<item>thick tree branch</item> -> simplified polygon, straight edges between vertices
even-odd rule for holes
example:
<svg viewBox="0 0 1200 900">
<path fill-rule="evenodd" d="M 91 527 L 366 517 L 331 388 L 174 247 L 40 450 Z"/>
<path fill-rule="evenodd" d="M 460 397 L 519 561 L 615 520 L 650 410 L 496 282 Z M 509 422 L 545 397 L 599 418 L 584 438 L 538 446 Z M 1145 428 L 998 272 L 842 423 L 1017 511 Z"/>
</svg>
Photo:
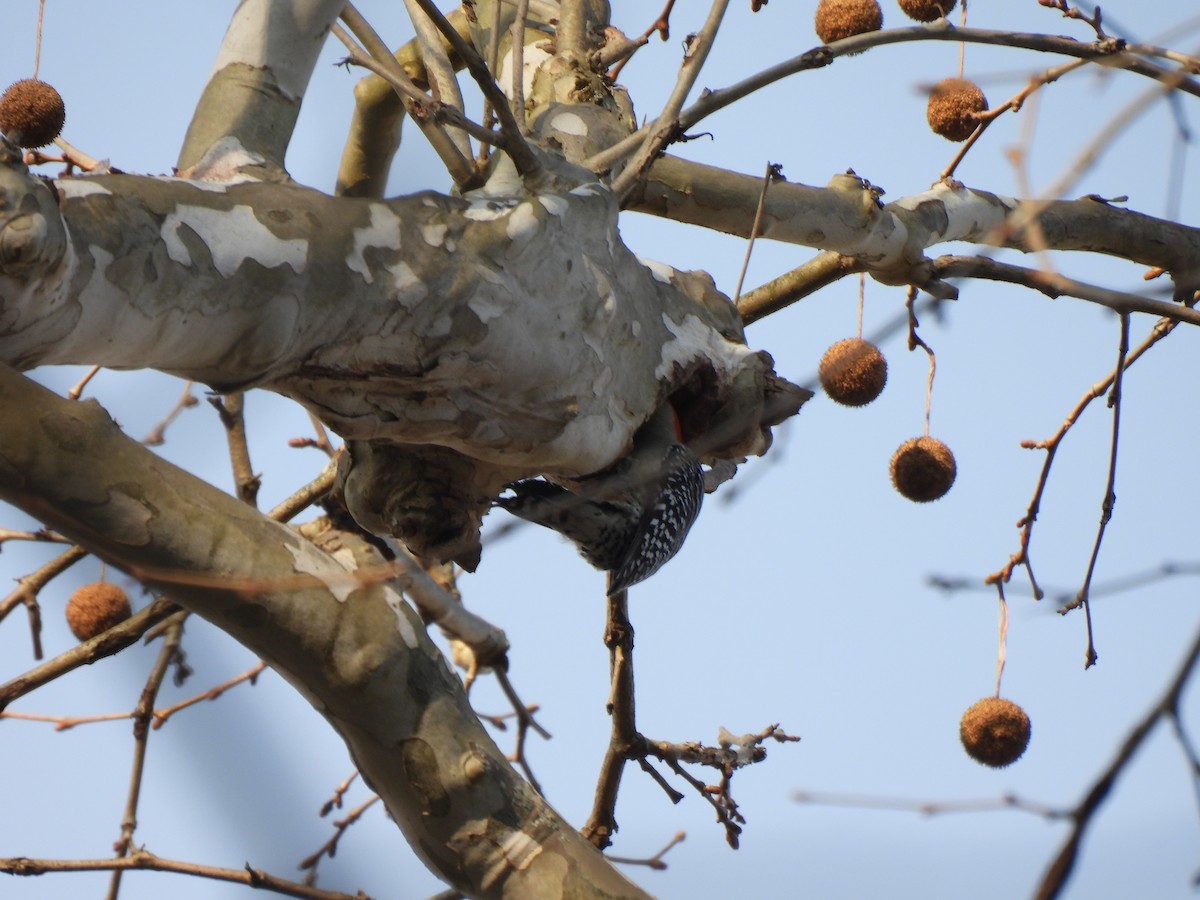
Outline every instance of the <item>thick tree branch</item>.
<svg viewBox="0 0 1200 900">
<path fill-rule="evenodd" d="M 336 558 L 212 487 L 164 462 L 125 436 L 96 404 L 66 402 L 5 367 L 0 370 L 0 407 L 27 427 L 0 431 L 0 497 L 84 543 L 104 560 L 162 589 L 239 640 L 291 682 L 343 737 L 360 771 L 429 866 L 467 895 L 480 898 L 643 897 L 516 774 L 471 711 L 461 685 L 425 633 L 420 619 L 380 574 L 387 571 L 372 547 L 340 533 Z"/>
</svg>

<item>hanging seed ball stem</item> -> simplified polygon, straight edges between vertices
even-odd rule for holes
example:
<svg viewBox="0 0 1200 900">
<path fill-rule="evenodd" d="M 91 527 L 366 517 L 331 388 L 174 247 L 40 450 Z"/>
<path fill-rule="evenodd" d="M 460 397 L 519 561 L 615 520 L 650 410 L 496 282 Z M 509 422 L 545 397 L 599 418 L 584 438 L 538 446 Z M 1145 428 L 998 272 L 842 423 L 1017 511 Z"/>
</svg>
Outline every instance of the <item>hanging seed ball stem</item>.
<svg viewBox="0 0 1200 900">
<path fill-rule="evenodd" d="M 0 129 L 11 141 L 19 146 L 30 149 L 41 147 L 52 143 L 61 132 L 65 121 L 65 107 L 61 95 L 48 83 L 32 79 L 16 81 L 0 97 Z"/>
<path fill-rule="evenodd" d="M 882 10 L 877 0 L 820 0 L 815 15 L 815 30 L 821 41 L 827 44 L 859 34 L 881 30 L 883 19 Z"/>
<path fill-rule="evenodd" d="M 885 388 L 887 377 L 887 362 L 880 350 L 874 345 L 860 338 L 849 338 L 837 342 L 829 347 L 823 356 L 819 365 L 818 375 L 823 388 L 830 398 L 840 404 L 853 407 L 865 406 L 877 398 Z"/>
<path fill-rule="evenodd" d="M 892 481 L 897 491 L 914 502 L 931 502 L 944 496 L 953 484 L 956 476 L 956 463 L 950 448 L 942 441 L 926 436 L 908 440 L 900 446 L 892 457 L 890 468 Z"/>
<path fill-rule="evenodd" d="M 958 142 L 966 140 L 975 130 L 979 123 L 977 116 L 988 109 L 987 100 L 979 87 L 969 80 L 957 78 L 947 78 L 937 83 L 930 93 L 927 106 L 927 121 L 933 131 L 951 141 Z"/>
<path fill-rule="evenodd" d="M 1029 717 L 1021 707 L 1009 700 L 996 697 L 987 697 L 972 705 L 964 714 L 960 723 L 960 738 L 966 752 L 978 762 L 996 768 L 1005 767 L 1019 759 L 1027 747 L 1031 736 L 1031 725 Z"/>
</svg>

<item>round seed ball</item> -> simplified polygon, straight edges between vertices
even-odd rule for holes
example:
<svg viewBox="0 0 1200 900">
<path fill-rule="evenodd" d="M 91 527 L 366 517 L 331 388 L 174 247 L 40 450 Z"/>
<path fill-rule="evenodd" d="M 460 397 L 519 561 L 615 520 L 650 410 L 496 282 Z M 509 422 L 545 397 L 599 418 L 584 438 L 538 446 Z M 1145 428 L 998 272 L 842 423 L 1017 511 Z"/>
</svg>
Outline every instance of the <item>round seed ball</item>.
<svg viewBox="0 0 1200 900">
<path fill-rule="evenodd" d="M 948 15 L 956 6 L 956 0 L 899 0 L 899 5 L 905 14 L 916 21 L 929 22 Z"/>
<path fill-rule="evenodd" d="M 885 357 L 875 345 L 859 338 L 849 338 L 837 342 L 828 348 L 821 360 L 818 373 L 823 388 L 829 397 L 839 404 L 856 407 L 868 404 L 878 397 L 884 388 L 887 377 L 887 365 Z"/>
<path fill-rule="evenodd" d="M 933 131 L 951 141 L 959 142 L 967 140 L 979 124 L 975 115 L 988 110 L 987 100 L 979 87 L 969 80 L 954 78 L 946 78 L 936 84 L 930 93 L 927 106 L 927 121 Z"/>
<path fill-rule="evenodd" d="M 1031 724 L 1028 716 L 1020 706 L 1006 699 L 988 697 L 977 702 L 964 713 L 960 723 L 960 739 L 968 755 L 980 763 L 997 768 L 1007 766 L 1019 759 L 1029 744 L 1031 732 Z"/>
<path fill-rule="evenodd" d="M 65 120 L 65 107 L 61 96 L 56 89 L 47 83 L 32 79 L 25 79 L 13 83 L 0 98 L 0 132 L 4 132 L 11 141 L 22 147 L 35 148 L 50 144 L 61 133 Z"/>
<path fill-rule="evenodd" d="M 81 642 L 88 640 L 129 618 L 132 612 L 128 596 L 119 586 L 108 583 L 91 583 L 81 587 L 72 594 L 66 606 L 66 620 L 73 634 Z"/>
<path fill-rule="evenodd" d="M 897 491 L 914 502 L 928 502 L 939 499 L 947 493 L 956 478 L 956 463 L 950 448 L 940 440 L 928 437 L 920 437 L 908 440 L 899 447 L 891 459 L 890 468 L 892 481 Z"/>
<path fill-rule="evenodd" d="M 815 15 L 815 30 L 821 41 L 826 44 L 859 34 L 879 30 L 882 26 L 883 17 L 881 8 L 877 0 L 820 0 Z"/>
</svg>

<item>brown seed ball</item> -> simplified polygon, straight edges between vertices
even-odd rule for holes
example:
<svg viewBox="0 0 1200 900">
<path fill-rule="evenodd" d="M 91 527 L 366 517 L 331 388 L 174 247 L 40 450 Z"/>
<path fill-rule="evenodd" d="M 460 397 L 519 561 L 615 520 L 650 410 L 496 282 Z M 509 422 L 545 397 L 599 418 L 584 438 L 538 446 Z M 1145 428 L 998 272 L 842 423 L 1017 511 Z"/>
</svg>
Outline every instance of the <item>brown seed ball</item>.
<svg viewBox="0 0 1200 900">
<path fill-rule="evenodd" d="M 882 10 L 877 0 L 820 0 L 815 16 L 815 30 L 821 41 L 826 44 L 862 33 L 877 31 L 881 28 L 883 19 Z"/>
<path fill-rule="evenodd" d="M 899 5 L 904 13 L 912 19 L 923 22 L 930 22 L 949 14 L 956 7 L 956 0 L 898 0 Z"/>
<path fill-rule="evenodd" d="M 989 696 L 972 705 L 964 714 L 960 723 L 960 738 L 966 752 L 978 762 L 996 768 L 1008 766 L 1021 757 L 1028 745 L 1031 733 L 1030 719 L 1022 708 L 1009 700 Z"/>
<path fill-rule="evenodd" d="M 890 462 L 891 478 L 897 491 L 914 502 L 928 502 L 939 499 L 946 494 L 954 482 L 956 475 L 956 463 L 950 448 L 940 440 L 928 437 L 918 437 L 905 442 L 897 449 Z"/>
<path fill-rule="evenodd" d="M 829 397 L 839 404 L 855 407 L 864 406 L 878 397 L 884 388 L 887 377 L 887 365 L 885 357 L 876 346 L 859 338 L 849 338 L 837 342 L 828 348 L 821 360 L 818 373 L 823 388 Z"/>
<path fill-rule="evenodd" d="M 108 583 L 91 583 L 81 587 L 72 594 L 66 607 L 66 618 L 71 631 L 80 642 L 88 640 L 129 618 L 132 612 L 128 596 L 119 586 Z"/>
<path fill-rule="evenodd" d="M 32 79 L 15 81 L 0 98 L 0 132 L 4 132 L 10 140 L 22 147 L 35 148 L 50 144 L 61 133 L 65 120 L 65 107 L 61 96 L 56 89 L 47 83 Z"/>
<path fill-rule="evenodd" d="M 951 141 L 960 142 L 966 140 L 974 131 L 979 123 L 975 115 L 988 109 L 987 100 L 978 86 L 965 79 L 947 78 L 935 85 L 929 96 L 927 108 L 927 121 L 933 131 Z"/>
</svg>

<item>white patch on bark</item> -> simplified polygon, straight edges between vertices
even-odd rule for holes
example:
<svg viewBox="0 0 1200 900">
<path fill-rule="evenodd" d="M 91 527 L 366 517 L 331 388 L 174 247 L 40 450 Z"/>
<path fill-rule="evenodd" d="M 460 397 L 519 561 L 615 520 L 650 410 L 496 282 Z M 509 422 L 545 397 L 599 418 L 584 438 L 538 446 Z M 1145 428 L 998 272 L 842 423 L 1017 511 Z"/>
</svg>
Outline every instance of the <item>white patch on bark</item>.
<svg viewBox="0 0 1200 900">
<path fill-rule="evenodd" d="M 199 162 L 187 171 L 187 182 L 203 188 L 203 182 L 211 182 L 223 185 L 257 182 L 259 179 L 241 171 L 243 167 L 260 166 L 265 164 L 265 158 L 260 154 L 247 150 L 235 136 L 225 136 L 214 143 L 203 155 Z"/>
<path fill-rule="evenodd" d="M 531 203 L 522 203 L 510 214 L 506 227 L 506 234 L 510 241 L 519 248 L 524 245 L 537 234 L 540 226 Z"/>
<path fill-rule="evenodd" d="M 598 182 L 589 182 L 570 189 L 569 194 L 586 198 L 599 195 L 609 191 L 608 187 Z"/>
<path fill-rule="evenodd" d="M 665 284 L 671 284 L 675 269 L 667 264 L 654 260 L 648 259 L 638 256 L 638 260 L 648 269 L 649 269 L 655 280 Z"/>
<path fill-rule="evenodd" d="M 344 565 L 338 565 L 325 556 L 314 551 L 309 545 L 299 542 L 285 541 L 284 546 L 293 557 L 295 571 L 312 576 L 322 583 L 339 602 L 344 602 L 360 586 L 353 574 L 354 560 L 353 555 L 348 552 L 347 558 L 334 557 Z"/>
<path fill-rule="evenodd" d="M 442 246 L 448 229 L 446 225 L 434 223 L 432 224 L 426 224 L 421 227 L 422 238 L 431 246 L 436 247 Z M 452 249 L 449 245 L 446 249 Z"/>
<path fill-rule="evenodd" d="M 386 267 L 386 271 L 390 274 L 394 286 L 396 290 L 396 299 L 403 307 L 414 308 L 427 297 L 429 292 L 424 283 L 407 262 L 401 260 Z"/>
<path fill-rule="evenodd" d="M 522 75 L 523 89 L 523 96 L 528 99 L 532 96 L 534 78 L 541 66 L 550 58 L 551 54 L 537 45 L 525 44 L 522 53 L 523 71 Z M 507 97 L 512 97 L 512 56 L 505 57 L 501 64 L 501 70 L 497 82 Z"/>
<path fill-rule="evenodd" d="M 348 269 L 360 273 L 367 284 L 374 283 L 374 276 L 364 256 L 364 251 L 368 248 L 383 248 L 397 251 L 401 247 L 400 218 L 385 204 L 372 203 L 370 207 L 370 225 L 353 230 L 354 246 L 346 261 Z"/>
<path fill-rule="evenodd" d="M 407 604 L 401 595 L 394 589 L 384 586 L 384 594 L 387 604 L 396 616 L 397 630 L 402 640 L 409 649 L 414 650 L 418 648 L 419 642 L 415 629 L 406 612 Z"/>
<path fill-rule="evenodd" d="M 472 199 L 471 206 L 463 213 L 465 218 L 475 221 L 493 221 L 508 215 L 518 203 L 517 199 L 512 197 L 500 199 L 493 197 L 480 197 Z"/>
<path fill-rule="evenodd" d="M 662 321 L 666 329 L 674 335 L 674 339 L 663 343 L 661 361 L 655 370 L 655 379 L 665 379 L 677 363 L 684 364 L 700 357 L 714 359 L 729 358 L 731 353 L 748 356 L 752 353 L 748 348 L 723 342 L 719 335 L 694 315 L 686 315 L 681 323 L 675 321 L 663 312 Z M 732 359 L 728 365 L 732 369 Z"/>
<path fill-rule="evenodd" d="M 560 218 L 564 217 L 567 213 L 569 209 L 569 204 L 562 196 L 545 194 L 538 196 L 538 201 L 550 214 Z"/>
<path fill-rule="evenodd" d="M 586 137 L 588 130 L 585 121 L 578 114 L 564 112 L 553 116 L 550 123 L 551 128 L 563 134 L 580 137 Z"/>
<path fill-rule="evenodd" d="M 258 220 L 251 206 L 240 205 L 226 211 L 179 204 L 163 223 L 162 235 L 169 257 L 182 265 L 190 266 L 194 263 L 186 246 L 179 237 L 179 229 L 189 227 L 208 247 L 215 267 L 223 277 L 230 278 L 247 259 L 252 259 L 269 269 L 287 263 L 298 275 L 305 270 L 309 241 L 302 239 L 280 239 Z"/>
</svg>

